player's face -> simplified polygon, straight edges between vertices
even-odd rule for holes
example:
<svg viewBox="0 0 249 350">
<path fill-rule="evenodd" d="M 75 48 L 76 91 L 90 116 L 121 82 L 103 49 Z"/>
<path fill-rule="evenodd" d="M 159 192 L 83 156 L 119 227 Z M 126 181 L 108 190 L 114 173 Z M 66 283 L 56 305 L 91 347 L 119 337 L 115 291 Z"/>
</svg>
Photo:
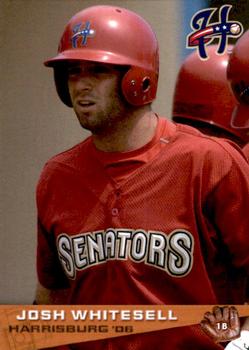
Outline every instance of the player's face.
<svg viewBox="0 0 249 350">
<path fill-rule="evenodd" d="M 74 110 L 82 127 L 89 130 L 94 134 L 102 134 L 109 131 L 114 127 L 118 120 L 124 117 L 128 108 L 127 104 L 121 96 L 120 89 L 121 80 L 124 73 L 124 68 L 108 64 L 104 64 L 84 61 L 84 62 L 77 61 L 68 65 L 68 82 L 69 92 Z"/>
</svg>

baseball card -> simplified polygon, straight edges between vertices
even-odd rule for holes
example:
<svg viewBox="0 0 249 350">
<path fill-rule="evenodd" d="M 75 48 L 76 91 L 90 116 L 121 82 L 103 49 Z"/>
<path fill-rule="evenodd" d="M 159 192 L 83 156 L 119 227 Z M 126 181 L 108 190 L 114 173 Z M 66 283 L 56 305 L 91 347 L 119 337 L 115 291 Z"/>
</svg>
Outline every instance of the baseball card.
<svg viewBox="0 0 249 350">
<path fill-rule="evenodd" d="M 0 348 L 4 350 L 149 350 L 153 349 L 196 350 L 226 350 L 249 349 L 249 163 L 249 29 L 249 1 L 193 0 L 70 0 L 5 0 L 1 3 L 2 23 L 2 97 L 1 140 L 2 170 L 1 183 L 2 205 L 2 224 L 0 310 Z"/>
</svg>

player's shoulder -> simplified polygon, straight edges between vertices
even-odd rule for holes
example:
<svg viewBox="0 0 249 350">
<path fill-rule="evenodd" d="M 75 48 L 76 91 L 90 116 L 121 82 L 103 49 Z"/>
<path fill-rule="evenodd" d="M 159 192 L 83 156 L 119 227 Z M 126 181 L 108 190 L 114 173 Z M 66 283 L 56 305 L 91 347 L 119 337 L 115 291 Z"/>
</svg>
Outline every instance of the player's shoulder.
<svg viewBox="0 0 249 350">
<path fill-rule="evenodd" d="M 63 174 L 77 172 L 78 169 L 84 167 L 86 157 L 90 158 L 88 154 L 89 147 L 91 143 L 91 137 L 88 138 L 81 142 L 66 150 L 55 155 L 48 160 L 43 167 L 38 182 L 38 187 L 42 183 L 52 179 L 56 177 L 59 172 L 61 176 Z"/>
<path fill-rule="evenodd" d="M 174 141 L 184 145 L 190 152 L 197 153 L 202 156 L 206 155 L 206 156 L 217 159 L 236 159 L 236 161 L 244 161 L 245 157 L 241 148 L 236 144 L 230 140 L 207 135 L 203 133 L 197 129 L 188 125 L 186 125 L 175 123 L 176 126 L 175 139 Z"/>
<path fill-rule="evenodd" d="M 89 146 L 91 143 L 91 137 L 88 137 L 88 138 L 68 149 L 57 154 L 52 157 L 46 162 L 45 167 L 64 166 L 64 167 L 75 168 L 80 163 L 78 162 L 83 162 L 86 155 L 88 151 Z"/>
</svg>

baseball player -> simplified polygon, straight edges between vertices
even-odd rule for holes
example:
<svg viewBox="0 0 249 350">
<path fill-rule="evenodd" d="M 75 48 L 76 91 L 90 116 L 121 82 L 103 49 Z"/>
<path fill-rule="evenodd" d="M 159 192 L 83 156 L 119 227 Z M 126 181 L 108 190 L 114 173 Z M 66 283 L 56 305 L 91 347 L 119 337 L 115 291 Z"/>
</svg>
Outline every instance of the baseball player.
<svg viewBox="0 0 249 350">
<path fill-rule="evenodd" d="M 232 44 L 227 46 L 227 51 L 223 54 L 217 54 L 218 45 L 211 45 L 207 47 L 208 60 L 201 60 L 196 50 L 192 53 L 184 60 L 178 73 L 174 92 L 172 116 L 173 121 L 189 125 L 195 127 L 204 133 L 213 136 L 225 138 L 234 142 L 243 147 L 249 140 L 249 136 L 244 129 L 237 128 L 232 121 L 232 114 L 234 109 L 238 103 L 235 98 L 227 80 L 226 72 L 229 56 L 233 48 Z"/>
<path fill-rule="evenodd" d="M 231 85 L 233 93 L 238 102 L 233 109 L 231 117 L 231 124 L 235 131 L 245 136 L 245 141 L 249 134 L 249 117 L 248 96 L 249 76 L 248 72 L 249 64 L 248 52 L 249 38 L 249 31 L 247 31 L 236 43 L 230 56 L 227 71 L 227 75 Z M 213 313 L 207 312 L 204 317 L 204 319 L 201 323 L 203 330 L 216 341 L 231 341 L 226 347 L 227 350 L 245 349 L 249 349 L 249 319 L 248 317 L 242 326 L 241 335 L 240 334 L 239 320 L 237 311 L 233 306 L 229 311 L 229 307 L 215 307 Z M 224 330 L 217 328 L 217 323 L 222 322 L 227 322 L 231 326 Z M 249 160 L 249 142 L 243 148 L 243 152 Z"/>
<path fill-rule="evenodd" d="M 229 60 L 227 72 L 228 80 L 230 81 L 233 92 L 239 103 L 234 110 L 232 117 L 232 121 L 234 125 L 239 132 L 243 132 L 248 138 L 249 132 L 249 93 L 248 95 L 249 87 L 249 75 L 248 71 L 249 65 L 248 49 L 249 41 L 249 31 L 246 31 L 240 38 L 236 43 L 234 50 Z M 244 146 L 243 150 L 247 158 L 249 159 L 249 148 L 248 144 Z"/>
<path fill-rule="evenodd" d="M 244 283 L 248 275 L 249 261 L 248 218 L 249 196 L 249 168 L 247 162 L 237 150 L 226 142 L 202 134 L 194 128 L 182 125 L 177 125 L 155 113 L 151 105 L 156 96 L 159 67 L 159 52 L 156 37 L 148 23 L 134 12 L 114 6 L 93 6 L 79 12 L 69 20 L 61 39 L 57 55 L 44 63 L 53 68 L 56 86 L 60 98 L 68 106 L 73 108 L 81 126 L 91 131 L 91 136 L 79 144 L 49 160 L 42 171 L 37 188 L 38 228 L 37 269 L 39 281 L 36 298 L 37 303 L 84 304 L 199 304 L 240 303 L 245 301 Z M 216 344 L 196 326 L 128 336 L 67 346 L 70 350 L 105 349 L 133 350 L 170 349 L 188 349 L 217 350 L 223 348 Z"/>
</svg>

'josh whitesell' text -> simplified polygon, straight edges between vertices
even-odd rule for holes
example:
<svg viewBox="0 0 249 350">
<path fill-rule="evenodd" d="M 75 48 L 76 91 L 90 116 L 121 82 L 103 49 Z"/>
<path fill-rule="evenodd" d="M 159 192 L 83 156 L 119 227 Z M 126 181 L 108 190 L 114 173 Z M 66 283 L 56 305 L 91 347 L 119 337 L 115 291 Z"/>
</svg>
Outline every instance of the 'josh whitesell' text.
<svg viewBox="0 0 249 350">
<path fill-rule="evenodd" d="M 161 309 L 162 310 L 148 309 L 142 310 L 138 309 L 132 310 L 125 309 L 119 310 L 115 309 L 105 310 L 81 310 L 78 309 L 74 310 L 68 310 L 73 320 L 79 321 L 91 321 L 95 320 L 102 321 L 144 321 L 142 320 L 148 321 L 152 320 L 161 321 L 175 321 L 179 319 L 175 316 L 173 310 Z M 37 310 L 22 310 L 20 314 L 16 316 L 17 321 L 31 320 L 35 321 L 40 320 L 65 320 L 67 315 L 65 310 Z"/>
</svg>

